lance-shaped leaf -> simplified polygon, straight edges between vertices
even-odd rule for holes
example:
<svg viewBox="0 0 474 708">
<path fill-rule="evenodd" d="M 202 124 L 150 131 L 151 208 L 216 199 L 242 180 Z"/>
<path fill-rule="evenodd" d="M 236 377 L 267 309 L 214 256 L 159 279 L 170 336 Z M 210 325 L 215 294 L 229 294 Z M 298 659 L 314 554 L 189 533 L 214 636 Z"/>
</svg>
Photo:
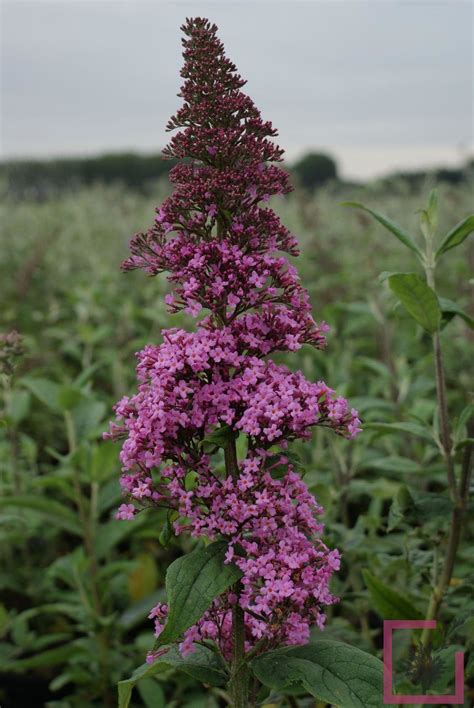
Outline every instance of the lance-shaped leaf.
<svg viewBox="0 0 474 708">
<path fill-rule="evenodd" d="M 73 642 L 67 644 L 34 654 L 32 656 L 3 663 L 2 668 L 5 672 L 23 672 L 28 670 L 55 666 L 66 663 L 72 656 L 81 654 L 81 649 Z"/>
<path fill-rule="evenodd" d="M 427 209 L 427 214 L 433 231 L 436 231 L 438 224 L 438 200 L 437 189 L 432 189 L 429 195 Z"/>
<path fill-rule="evenodd" d="M 421 259 L 422 255 L 420 251 L 409 234 L 402 229 L 399 225 L 392 221 L 382 214 L 366 207 L 360 203 L 347 201 L 349 202 L 343 202 L 342 205 L 360 209 L 368 213 L 395 236 L 402 243 L 417 254 Z"/>
<path fill-rule="evenodd" d="M 151 664 L 144 664 L 135 671 L 130 679 L 119 682 L 118 687 L 118 708 L 128 708 L 133 690 L 137 683 L 145 679 L 150 678 L 173 668 L 184 672 L 202 683 L 213 686 L 221 686 L 225 684 L 228 678 L 226 669 L 222 661 L 216 654 L 206 647 L 196 645 L 195 652 L 184 658 L 174 647 L 158 658 Z"/>
<path fill-rule="evenodd" d="M 390 276 L 388 280 L 390 288 L 397 296 L 411 316 L 427 331 L 433 333 L 438 330 L 441 319 L 441 312 L 436 293 L 426 283 L 420 276 L 414 273 L 400 273 Z"/>
<path fill-rule="evenodd" d="M 384 619 L 407 619 L 412 620 L 419 619 L 423 619 L 424 615 L 418 610 L 408 598 L 384 584 L 381 580 L 366 570 L 363 570 L 363 577 L 373 605 L 378 614 Z"/>
<path fill-rule="evenodd" d="M 402 432 L 422 438 L 427 441 L 434 443 L 435 441 L 429 428 L 418 423 L 406 422 L 393 423 L 377 422 L 368 422 L 364 424 L 364 429 L 371 429 L 382 434 L 397 434 L 398 432 Z"/>
<path fill-rule="evenodd" d="M 41 516 L 51 524 L 58 526 L 68 532 L 78 536 L 82 536 L 82 530 L 76 514 L 64 504 L 53 499 L 31 495 L 25 495 L 21 496 L 8 496 L 0 497 L 0 508 L 4 507 L 23 508 L 34 512 Z"/>
<path fill-rule="evenodd" d="M 474 329 L 474 319 L 458 305 L 458 304 L 451 300 L 446 298 L 438 297 L 439 304 L 441 308 L 444 318 L 450 319 L 456 315 L 463 319 L 470 328 L 470 329 Z"/>
<path fill-rule="evenodd" d="M 383 664 L 379 659 L 361 650 L 341 642 L 332 640 L 318 640 L 304 646 L 287 647 L 266 653 L 253 660 L 252 668 L 257 678 L 265 685 L 275 690 L 283 691 L 293 684 L 300 685 L 313 696 L 324 702 L 343 708 L 381 708 L 383 704 Z"/>
<path fill-rule="evenodd" d="M 474 230 L 474 215 L 471 215 L 460 222 L 446 235 L 436 253 L 437 258 L 447 251 L 461 244 Z"/>
<path fill-rule="evenodd" d="M 199 620 L 212 603 L 212 601 L 242 577 L 242 573 L 234 563 L 224 563 L 228 545 L 225 541 L 218 541 L 206 547 L 197 549 L 189 554 L 178 559 L 169 566 L 166 576 L 166 587 L 169 611 L 166 624 L 158 640 L 161 645 L 176 641 L 186 630 Z"/>
</svg>

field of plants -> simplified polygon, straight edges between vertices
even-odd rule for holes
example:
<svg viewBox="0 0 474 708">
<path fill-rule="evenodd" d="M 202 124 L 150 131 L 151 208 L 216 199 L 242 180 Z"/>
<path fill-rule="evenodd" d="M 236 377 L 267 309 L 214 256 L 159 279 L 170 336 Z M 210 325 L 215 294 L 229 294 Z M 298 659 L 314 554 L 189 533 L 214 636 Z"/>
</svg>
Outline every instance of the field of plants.
<svg viewBox="0 0 474 708">
<path fill-rule="evenodd" d="M 149 343 L 159 343 L 163 327 L 190 325 L 191 317 L 165 312 L 166 277 L 146 278 L 141 272 L 121 273 L 119 264 L 128 255 L 129 236 L 153 222 L 154 209 L 166 195 L 167 183 L 160 183 L 146 195 L 113 185 L 83 188 L 33 201 L 2 197 L 0 256 L 1 321 L 0 536 L 0 705 L 4 708 L 84 708 L 117 705 L 117 682 L 128 680 L 154 644 L 150 608 L 165 599 L 165 576 L 168 565 L 197 544 L 194 539 L 173 536 L 165 509 L 149 509 L 128 522 L 114 519 L 121 502 L 119 445 L 102 439 L 117 400 L 134 390 L 134 353 Z M 430 643 L 414 650 L 408 631 L 394 634 L 395 688 L 404 693 L 454 692 L 454 652 L 465 651 L 465 685 L 474 682 L 474 588 L 472 503 L 465 502 L 469 482 L 473 336 L 469 316 L 474 260 L 473 242 L 462 240 L 440 256 L 435 275 L 442 319 L 439 327 L 445 380 L 447 422 L 453 451 L 446 457 L 446 431 L 440 423 L 433 343 L 430 302 L 417 309 L 387 273 L 424 273 L 413 251 L 367 212 L 340 204 L 345 201 L 358 202 L 391 218 L 422 245 L 419 211 L 426 208 L 432 183 L 415 192 L 402 181 L 389 191 L 377 185 L 349 189 L 329 185 L 312 195 L 301 189 L 271 204 L 300 242 L 299 272 L 310 293 L 315 319 L 331 325 L 324 353 L 305 345 L 297 352 L 276 357 L 314 382 L 324 378 L 360 412 L 363 432 L 351 443 L 319 428 L 309 442 L 292 442 L 291 449 L 306 483 L 324 509 L 325 541 L 342 554 L 342 565 L 330 583 L 340 602 L 329 607 L 324 639 L 337 639 L 381 658 L 383 619 L 441 619 Z M 131 706 L 209 708 L 226 705 L 226 694 L 216 668 L 174 660 L 140 681 L 120 684 Z M 468 216 L 472 203 L 472 183 L 438 185 L 438 225 L 433 196 L 428 209 L 438 248 L 445 233 Z M 259 706 L 336 706 L 335 700 L 314 698 L 304 682 L 282 687 L 267 681 L 258 694 Z M 464 504 L 459 545 L 450 536 L 456 512 Z M 454 550 L 452 573 L 446 576 L 446 556 Z M 474 695 L 466 689 L 465 706 L 471 705 Z"/>
</svg>

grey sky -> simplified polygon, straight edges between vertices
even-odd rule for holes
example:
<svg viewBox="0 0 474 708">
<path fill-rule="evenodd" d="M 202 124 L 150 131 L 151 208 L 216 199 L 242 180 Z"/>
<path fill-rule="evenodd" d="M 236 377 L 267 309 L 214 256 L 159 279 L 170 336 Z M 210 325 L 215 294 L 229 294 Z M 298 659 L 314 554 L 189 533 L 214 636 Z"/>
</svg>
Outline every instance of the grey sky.
<svg viewBox="0 0 474 708">
<path fill-rule="evenodd" d="M 280 143 L 292 158 L 308 148 L 325 149 L 336 154 L 346 174 L 366 176 L 396 167 L 461 161 L 472 143 L 473 70 L 472 59 L 472 4 L 468 1 L 352 0 L 267 2 L 263 0 L 235 1 L 89 0 L 42 1 L 2 0 L 2 156 L 36 156 L 92 153 L 104 150 L 132 149 L 155 152 L 166 140 L 164 125 L 179 104 L 180 26 L 186 16 L 205 15 L 217 23 L 228 54 L 248 81 L 246 89 L 264 114 L 280 130 Z"/>
</svg>

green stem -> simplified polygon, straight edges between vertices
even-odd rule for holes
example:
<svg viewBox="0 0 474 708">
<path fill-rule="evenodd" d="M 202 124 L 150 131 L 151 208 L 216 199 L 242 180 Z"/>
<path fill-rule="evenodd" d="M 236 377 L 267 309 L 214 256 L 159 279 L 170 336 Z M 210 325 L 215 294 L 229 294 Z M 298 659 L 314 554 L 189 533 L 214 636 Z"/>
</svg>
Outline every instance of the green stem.
<svg viewBox="0 0 474 708">
<path fill-rule="evenodd" d="M 91 505 L 90 514 L 88 514 L 82 490 L 79 470 L 76 464 L 72 464 L 73 482 L 78 512 L 81 523 L 85 550 L 90 562 L 92 599 L 95 622 L 97 626 L 104 614 L 98 584 L 98 564 L 95 550 L 94 535 L 98 488 L 95 482 L 91 486 Z M 115 701 L 111 691 L 109 676 L 110 672 L 109 663 L 109 639 L 107 627 L 103 627 L 96 632 L 99 650 L 99 660 L 101 667 L 101 687 L 103 703 L 107 708 L 113 708 Z M 70 455 L 77 450 L 77 437 L 73 417 L 67 410 L 64 414 L 68 444 Z"/>
<path fill-rule="evenodd" d="M 460 484 L 458 492 L 458 498 L 453 509 L 446 553 L 444 564 L 441 574 L 432 591 L 426 615 L 427 620 L 437 619 L 443 598 L 452 578 L 456 557 L 462 533 L 464 520 L 468 501 L 470 482 L 472 471 L 472 446 L 467 446 L 464 453 Z M 425 646 L 429 646 L 432 634 L 431 630 L 425 628 L 421 636 L 420 643 Z"/>
<path fill-rule="evenodd" d="M 232 615 L 232 627 L 233 647 L 232 654 L 231 675 L 229 687 L 232 702 L 231 705 L 235 708 L 247 708 L 248 704 L 249 688 L 249 676 L 248 665 L 245 659 L 245 629 L 244 612 L 238 601 L 237 601 L 233 608 Z M 226 471 L 227 475 L 231 475 L 234 480 L 239 478 L 239 472 L 235 440 L 232 440 L 226 447 L 224 451 Z M 242 588 L 239 580 L 232 588 L 239 599 Z"/>
<path fill-rule="evenodd" d="M 439 415 L 440 435 L 441 445 L 446 465 L 449 490 L 453 506 L 445 559 L 441 573 L 436 581 L 431 594 L 426 615 L 426 620 L 436 620 L 446 591 L 451 581 L 462 532 L 469 492 L 469 488 L 472 466 L 472 447 L 467 447 L 464 456 L 459 487 L 456 480 L 452 450 L 452 441 L 449 420 L 447 401 L 445 375 L 440 335 L 439 330 L 433 334 L 433 346 L 437 399 Z M 433 254 L 433 237 L 431 233 L 427 241 L 427 248 L 425 270 L 428 285 L 435 290 L 435 260 Z M 428 629 L 424 629 L 421 636 L 420 643 L 424 646 L 430 647 L 432 632 Z"/>
<path fill-rule="evenodd" d="M 452 500 L 455 504 L 459 498 L 456 482 L 452 452 L 452 444 L 448 413 L 444 368 L 440 337 L 439 332 L 433 334 L 433 344 L 435 364 L 435 372 L 437 396 L 439 413 L 440 433 L 441 443 L 446 464 L 448 480 L 448 484 Z"/>
<path fill-rule="evenodd" d="M 447 467 L 448 482 L 451 498 L 455 504 L 458 500 L 458 494 L 454 469 L 454 462 L 452 456 L 452 444 L 448 412 L 444 367 L 440 335 L 439 330 L 433 334 L 433 344 L 435 371 L 436 388 L 439 416 L 440 431 L 441 443 Z M 427 240 L 427 265 L 425 265 L 425 272 L 428 286 L 435 290 L 435 266 L 433 256 L 433 236 Z"/>
</svg>

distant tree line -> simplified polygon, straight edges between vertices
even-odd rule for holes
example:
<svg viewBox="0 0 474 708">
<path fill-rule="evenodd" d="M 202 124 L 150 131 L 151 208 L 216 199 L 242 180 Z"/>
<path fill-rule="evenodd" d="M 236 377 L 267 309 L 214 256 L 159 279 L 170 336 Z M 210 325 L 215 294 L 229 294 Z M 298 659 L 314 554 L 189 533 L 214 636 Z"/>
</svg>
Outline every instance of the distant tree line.
<svg viewBox="0 0 474 708">
<path fill-rule="evenodd" d="M 24 196 L 29 194 L 33 196 L 41 196 L 54 191 L 60 191 L 98 183 L 120 183 L 132 189 L 143 190 L 151 183 L 168 175 L 169 170 L 176 164 L 174 160 L 164 159 L 162 154 L 142 155 L 131 153 L 114 153 L 91 157 L 65 158 L 46 160 L 13 160 L 0 163 L 0 181 L 6 182 L 5 188 L 14 195 Z"/>
<path fill-rule="evenodd" d="M 155 181 L 167 176 L 169 171 L 176 163 L 172 160 L 164 159 L 161 154 L 145 155 L 128 152 L 108 154 L 92 157 L 67 158 L 44 160 L 13 160 L 0 162 L 0 189 L 18 197 L 30 196 L 40 198 L 54 192 L 99 183 L 120 183 L 131 189 L 146 191 Z M 312 151 L 288 167 L 298 185 L 311 192 L 327 183 L 340 181 L 336 162 L 330 155 Z M 383 182 L 389 185 L 395 181 L 402 180 L 414 188 L 421 186 L 428 176 L 436 181 L 457 184 L 467 179 L 468 174 L 474 173 L 474 161 L 472 160 L 460 169 L 441 168 L 429 171 L 399 172 L 384 178 Z"/>
</svg>

